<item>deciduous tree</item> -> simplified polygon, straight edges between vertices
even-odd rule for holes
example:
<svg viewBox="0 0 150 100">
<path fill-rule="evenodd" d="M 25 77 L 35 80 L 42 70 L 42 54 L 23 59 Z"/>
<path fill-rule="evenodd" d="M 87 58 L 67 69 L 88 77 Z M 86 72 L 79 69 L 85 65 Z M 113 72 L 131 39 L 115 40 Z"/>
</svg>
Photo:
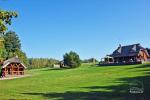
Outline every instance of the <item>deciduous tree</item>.
<svg viewBox="0 0 150 100">
<path fill-rule="evenodd" d="M 15 12 L 11 11 L 0 10 L 0 34 L 4 34 L 8 28 L 7 29 L 7 25 L 11 25 L 12 21 L 12 18 L 15 17 L 15 18 L 19 15 Z"/>
<path fill-rule="evenodd" d="M 64 64 L 72 68 L 73 67 L 79 67 L 81 65 L 81 61 L 79 56 L 76 52 L 70 51 L 71 52 L 67 53 L 63 56 L 64 60 Z"/>
</svg>

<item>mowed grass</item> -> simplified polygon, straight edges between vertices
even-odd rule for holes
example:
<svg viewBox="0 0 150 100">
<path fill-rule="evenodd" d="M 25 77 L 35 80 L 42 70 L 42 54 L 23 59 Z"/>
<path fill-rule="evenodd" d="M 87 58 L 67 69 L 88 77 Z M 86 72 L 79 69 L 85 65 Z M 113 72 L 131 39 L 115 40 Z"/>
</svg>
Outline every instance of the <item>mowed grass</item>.
<svg viewBox="0 0 150 100">
<path fill-rule="evenodd" d="M 0 83 L 0 100 L 17 100 L 21 99 L 26 100 L 150 100 L 150 64 L 148 63 L 149 64 L 137 65 L 115 66 L 99 66 L 84 64 L 81 67 L 73 69 L 66 69 L 56 70 L 47 68 L 41 69 L 27 70 L 26 73 L 31 75 L 31 76 L 18 79 L 8 80 L 1 80 Z M 130 87 L 131 89 L 130 83 L 134 82 L 138 81 L 145 85 L 144 86 L 144 93 L 142 94 L 131 94 L 129 91 Z"/>
</svg>

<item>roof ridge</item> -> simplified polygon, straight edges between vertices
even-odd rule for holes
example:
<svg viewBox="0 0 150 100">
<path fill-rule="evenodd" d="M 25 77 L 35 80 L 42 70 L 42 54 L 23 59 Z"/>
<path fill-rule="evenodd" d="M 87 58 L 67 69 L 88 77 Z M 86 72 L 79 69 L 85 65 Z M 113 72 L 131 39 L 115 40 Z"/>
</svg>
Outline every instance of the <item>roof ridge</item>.
<svg viewBox="0 0 150 100">
<path fill-rule="evenodd" d="M 138 44 L 126 45 L 120 47 L 123 47 L 132 46 L 136 45 L 140 45 L 140 43 L 136 43 Z"/>
</svg>

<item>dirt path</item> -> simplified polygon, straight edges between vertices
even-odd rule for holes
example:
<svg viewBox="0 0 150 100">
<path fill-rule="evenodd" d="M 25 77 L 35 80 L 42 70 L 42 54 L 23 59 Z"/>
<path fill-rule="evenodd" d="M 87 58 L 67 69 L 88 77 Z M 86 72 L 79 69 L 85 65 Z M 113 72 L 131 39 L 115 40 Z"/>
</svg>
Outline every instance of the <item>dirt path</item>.
<svg viewBox="0 0 150 100">
<path fill-rule="evenodd" d="M 3 78 L 0 78 L 0 80 L 9 80 L 13 79 L 26 77 L 30 76 L 32 75 L 16 75 L 12 76 L 10 75 Z"/>
</svg>

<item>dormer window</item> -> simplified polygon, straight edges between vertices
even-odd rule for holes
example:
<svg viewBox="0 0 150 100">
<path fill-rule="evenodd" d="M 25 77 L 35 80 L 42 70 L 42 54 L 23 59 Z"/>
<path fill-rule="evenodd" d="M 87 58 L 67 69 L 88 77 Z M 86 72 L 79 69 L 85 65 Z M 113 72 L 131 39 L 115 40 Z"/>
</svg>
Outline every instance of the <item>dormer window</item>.
<svg viewBox="0 0 150 100">
<path fill-rule="evenodd" d="M 119 53 L 121 53 L 122 49 L 122 47 L 119 47 L 117 51 Z"/>
<path fill-rule="evenodd" d="M 122 47 L 120 45 L 118 48 L 114 53 L 117 54 L 121 54 L 122 51 Z"/>
<path fill-rule="evenodd" d="M 137 49 L 136 45 L 133 45 L 132 50 L 131 48 L 130 52 L 136 52 L 137 50 Z"/>
</svg>

